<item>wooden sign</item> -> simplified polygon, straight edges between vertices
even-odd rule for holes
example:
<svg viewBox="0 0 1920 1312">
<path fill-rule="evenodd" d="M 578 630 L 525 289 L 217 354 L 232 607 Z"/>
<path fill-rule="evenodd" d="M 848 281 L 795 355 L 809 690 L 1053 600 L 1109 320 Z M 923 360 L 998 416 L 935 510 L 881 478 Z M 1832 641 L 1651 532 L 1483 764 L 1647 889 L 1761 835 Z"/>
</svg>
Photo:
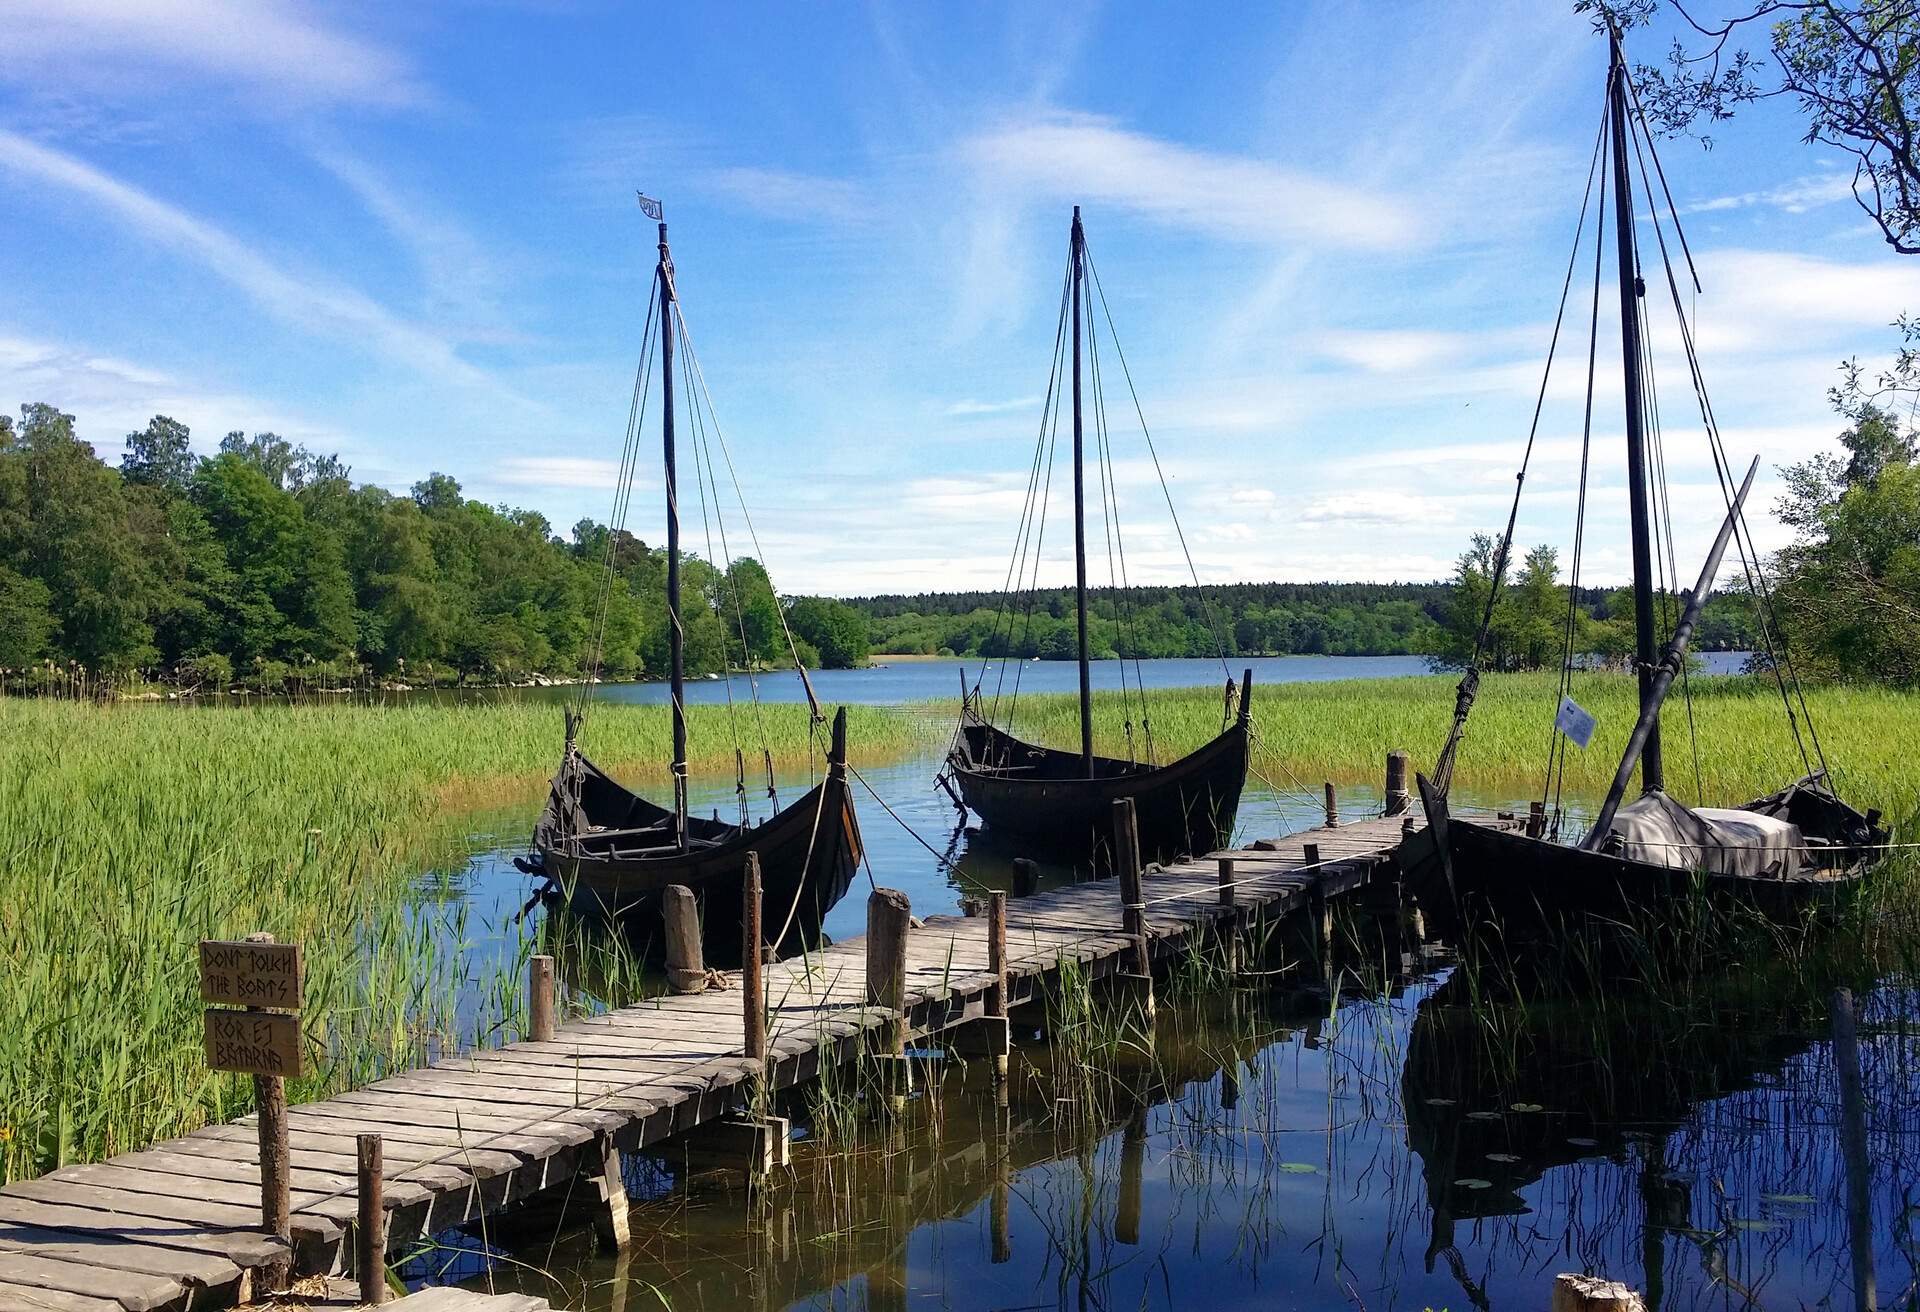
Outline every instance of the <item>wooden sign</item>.
<svg viewBox="0 0 1920 1312">
<path fill-rule="evenodd" d="M 204 1014 L 205 1049 L 208 1066 L 212 1069 L 266 1076 L 297 1077 L 302 1074 L 303 1045 L 301 1019 L 297 1014 L 209 1009 Z"/>
<path fill-rule="evenodd" d="M 200 941 L 201 994 L 203 1002 L 239 1006 L 297 1010 L 302 1004 L 302 958 L 300 945 L 258 941 Z"/>
</svg>

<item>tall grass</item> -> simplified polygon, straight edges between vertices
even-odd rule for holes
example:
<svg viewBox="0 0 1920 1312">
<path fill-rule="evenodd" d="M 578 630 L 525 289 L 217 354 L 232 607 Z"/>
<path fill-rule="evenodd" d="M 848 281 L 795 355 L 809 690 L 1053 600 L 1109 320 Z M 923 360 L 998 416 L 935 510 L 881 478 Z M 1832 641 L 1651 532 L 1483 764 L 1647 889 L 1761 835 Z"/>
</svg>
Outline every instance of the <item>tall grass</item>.
<svg viewBox="0 0 1920 1312">
<path fill-rule="evenodd" d="M 1407 749 L 1417 768 L 1430 768 L 1452 722 L 1454 676 L 1434 675 L 1254 687 L 1253 708 L 1257 742 L 1253 766 L 1284 789 L 1296 781 L 1378 782 L 1388 750 Z M 1738 802 L 1781 786 L 1799 775 L 1802 765 L 1777 687 L 1771 681 L 1745 676 L 1693 676 L 1691 733 L 1687 708 L 1677 692 L 1662 713 L 1668 790 L 1689 803 L 1696 795 L 1693 741 L 1699 750 L 1698 792 L 1709 805 Z M 1823 685 L 1807 690 L 1808 710 L 1844 796 L 1903 820 L 1920 807 L 1920 775 L 1912 767 L 1912 745 L 1920 741 L 1920 696 L 1882 689 Z M 1466 789 L 1525 795 L 1537 791 L 1545 771 L 1557 675 L 1493 675 L 1484 679 L 1459 758 L 1456 779 Z M 1604 793 L 1636 719 L 1636 683 L 1623 673 L 1595 672 L 1576 675 L 1572 696 L 1596 716 L 1599 726 L 1588 749 L 1568 752 L 1566 789 L 1577 796 Z M 1219 689 L 1149 690 L 1146 703 L 1158 759 L 1163 763 L 1203 743 L 1222 729 L 1222 695 Z M 1078 745 L 1077 702 L 1071 695 L 1022 696 L 1016 730 L 1023 736 L 1061 747 Z M 1125 756 L 1125 715 L 1117 692 L 1095 696 L 1096 751 Z M 1143 742 L 1136 705 L 1135 742 Z"/>
<path fill-rule="evenodd" d="M 491 793 L 533 796 L 560 752 L 559 708 L 524 704 L 387 708 L 285 707 L 223 712 L 5 699 L 0 707 L 0 976 L 0 1180 L 123 1151 L 247 1110 L 249 1082 L 204 1070 L 195 941 L 264 930 L 307 946 L 309 1072 L 290 1092 L 308 1098 L 461 1043 L 492 1037 L 507 1023 L 527 943 L 487 959 L 499 1004 L 462 1018 L 455 1002 L 473 987 L 472 934 L 458 890 L 407 892 L 411 875 L 430 865 L 464 865 L 463 835 L 447 814 Z M 606 706 L 595 709 L 582 743 L 599 760 L 640 780 L 663 779 L 670 723 L 664 707 Z M 910 718 L 855 707 L 849 733 L 856 760 L 897 758 L 927 732 Z M 696 769 L 732 772 L 734 751 L 722 707 L 695 706 L 689 710 Z M 763 709 L 776 763 L 804 760 L 809 736 L 805 708 L 781 705 Z"/>
</svg>

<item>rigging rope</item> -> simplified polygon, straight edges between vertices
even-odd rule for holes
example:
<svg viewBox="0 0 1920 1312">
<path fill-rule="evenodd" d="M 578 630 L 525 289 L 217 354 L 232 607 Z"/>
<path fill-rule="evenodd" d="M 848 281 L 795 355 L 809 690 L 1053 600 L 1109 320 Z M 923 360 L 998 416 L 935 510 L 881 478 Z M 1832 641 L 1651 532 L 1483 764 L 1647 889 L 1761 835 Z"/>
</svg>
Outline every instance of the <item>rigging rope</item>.
<svg viewBox="0 0 1920 1312">
<path fill-rule="evenodd" d="M 594 629 L 586 680 L 581 687 L 575 707 L 575 721 L 583 726 L 604 659 L 604 645 L 620 538 L 623 533 L 631 497 L 638 456 L 639 436 L 650 391 L 652 354 L 654 347 L 658 298 L 659 274 L 658 268 L 649 284 L 648 307 L 620 463 L 616 475 L 614 500 L 603 557 L 597 621 Z"/>
<path fill-rule="evenodd" d="M 1595 212 L 1594 272 L 1590 306 L 1589 347 L 1573 552 L 1570 567 L 1566 630 L 1558 692 L 1563 699 L 1570 696 L 1578 624 L 1580 583 L 1584 550 L 1584 530 L 1589 475 L 1594 397 L 1597 366 L 1598 323 L 1604 242 L 1601 236 L 1608 193 L 1607 177 L 1602 171 L 1598 206 Z M 1557 837 L 1564 813 L 1562 805 L 1568 738 L 1558 730 L 1558 714 L 1550 731 L 1548 776 L 1551 787 L 1552 811 L 1551 831 Z M 1577 258 L 1580 232 L 1576 232 L 1575 254 Z"/>
<path fill-rule="evenodd" d="M 1755 597 L 1755 617 L 1769 667 L 1778 687 L 1795 744 L 1808 774 L 1814 773 L 1813 760 L 1818 758 L 1820 774 L 1829 770 L 1800 680 L 1772 611 L 1772 596 L 1743 507 L 1735 507 L 1733 472 L 1705 384 L 1688 315 L 1684 310 L 1673 268 L 1656 215 L 1656 234 L 1660 245 L 1663 267 L 1680 330 L 1690 375 L 1725 504 L 1736 525 L 1735 538 L 1751 596 Z M 1647 128 L 1631 75 L 1626 75 L 1626 85 L 1637 109 L 1629 122 L 1636 135 L 1636 153 L 1643 138 L 1646 154 L 1651 156 L 1668 202 L 1668 210 L 1697 292 L 1700 286 L 1677 210 L 1668 191 L 1658 153 Z M 1803 719 L 1814 751 L 1810 757 L 1799 727 Z M 1645 178 L 1644 160 L 1640 171 Z"/>
<path fill-rule="evenodd" d="M 1492 624 L 1496 604 L 1510 553 L 1524 484 L 1537 439 L 1539 423 L 1558 347 L 1574 269 L 1578 255 L 1607 127 L 1607 114 L 1602 113 L 1593 148 L 1586 184 L 1545 363 L 1505 532 L 1497 543 L 1490 573 L 1488 599 L 1465 672 L 1458 686 L 1453 723 L 1436 765 L 1433 783 L 1438 794 L 1443 797 L 1449 793 L 1457 754 L 1478 687 L 1479 665 Z"/>
</svg>

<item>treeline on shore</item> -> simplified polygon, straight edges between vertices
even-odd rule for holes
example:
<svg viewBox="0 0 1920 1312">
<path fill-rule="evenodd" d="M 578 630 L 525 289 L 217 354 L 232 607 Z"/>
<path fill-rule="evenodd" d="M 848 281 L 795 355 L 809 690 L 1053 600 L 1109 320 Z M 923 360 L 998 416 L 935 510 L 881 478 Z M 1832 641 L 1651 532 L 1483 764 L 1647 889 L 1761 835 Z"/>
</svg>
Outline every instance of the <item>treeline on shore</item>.
<svg viewBox="0 0 1920 1312">
<path fill-rule="evenodd" d="M 344 464 L 269 434 L 228 433 L 211 458 L 192 452 L 187 427 L 162 415 L 130 437 L 117 468 L 76 437 L 73 417 L 48 404 L 28 404 L 18 424 L 0 414 L 0 666 L 15 689 L 46 683 L 117 683 L 143 678 L 219 688 L 238 680 L 267 691 L 378 678 L 409 683 L 581 675 L 596 648 L 606 678 L 664 672 L 667 662 L 663 551 L 588 519 L 562 539 L 537 512 L 485 505 L 465 497 L 453 477 L 435 473 L 402 496 L 352 480 Z M 867 657 L 863 618 L 828 598 L 779 602 L 763 567 L 746 557 L 721 568 L 691 556 L 683 567 L 686 663 L 695 674 L 786 661 L 788 628 L 803 660 L 812 665 L 855 666 Z"/>
<path fill-rule="evenodd" d="M 586 518 L 561 537 L 539 513 L 469 500 L 453 477 L 436 472 L 403 495 L 353 481 L 345 465 L 268 433 L 228 433 L 210 458 L 192 452 L 187 427 L 161 415 L 129 438 L 117 467 L 75 436 L 73 417 L 48 404 L 28 404 L 17 423 L 0 414 L 0 689 L 145 680 L 271 690 L 373 679 L 410 684 L 581 677 L 596 650 L 603 678 L 659 677 L 667 665 L 663 550 Z M 1788 467 L 1779 515 L 1798 535 L 1768 566 L 1775 583 L 1774 620 L 1802 667 L 1822 677 L 1920 683 L 1920 476 L 1913 434 L 1880 408 L 1849 407 L 1840 451 Z M 1435 583 L 1268 583 L 1096 590 L 1089 602 L 1094 656 L 1417 655 L 1453 667 L 1473 656 L 1498 543 L 1481 535 L 1460 558 L 1452 579 Z M 791 645 L 808 666 L 858 667 L 873 653 L 1072 659 L 1076 649 L 1073 593 L 1064 587 L 1010 597 L 984 592 L 783 599 L 751 557 L 718 565 L 688 555 L 683 570 L 687 670 L 694 674 L 785 663 Z M 1479 658 L 1491 670 L 1555 668 L 1567 651 L 1588 662 L 1625 663 L 1633 652 L 1631 606 L 1626 589 L 1568 588 L 1556 552 L 1541 545 L 1510 564 Z M 1730 567 L 1693 640 L 1696 650 L 1757 650 L 1766 645 L 1740 572 Z M 1661 598 L 1662 615 L 1677 614 L 1677 597 Z"/>
</svg>

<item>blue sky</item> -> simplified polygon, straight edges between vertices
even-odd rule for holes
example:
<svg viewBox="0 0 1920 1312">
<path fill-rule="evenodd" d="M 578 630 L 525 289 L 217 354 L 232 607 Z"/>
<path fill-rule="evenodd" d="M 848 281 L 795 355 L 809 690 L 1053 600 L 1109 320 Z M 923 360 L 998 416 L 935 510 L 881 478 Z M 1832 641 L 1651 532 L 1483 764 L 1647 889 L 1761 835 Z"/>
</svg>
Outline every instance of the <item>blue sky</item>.
<svg viewBox="0 0 1920 1312">
<path fill-rule="evenodd" d="M 1196 12 L 1161 6 L 631 6 L 562 0 L 401 5 L 0 0 L 0 404 L 59 403 L 104 454 L 157 411 L 189 423 L 204 450 L 229 428 L 269 429 L 347 459 L 358 477 L 402 490 L 434 469 L 455 473 L 472 497 L 539 509 L 559 527 L 608 512 L 654 247 L 633 190 L 664 198 L 688 320 L 775 579 L 784 591 L 856 592 L 994 586 L 1005 572 L 1040 411 L 1071 204 L 1084 205 L 1089 239 L 1203 579 L 1423 579 L 1443 576 L 1470 534 L 1500 524 L 1537 386 L 1603 91 L 1605 46 L 1561 3 L 1227 5 Z M 1920 263 L 1891 254 L 1848 196 L 1844 160 L 1801 142 L 1791 106 L 1772 105 L 1663 152 L 1706 288 L 1691 308 L 1728 445 L 1773 467 L 1823 448 L 1839 428 L 1823 397 L 1843 356 L 1886 356 L 1895 314 L 1920 308 Z M 1573 347 L 1556 372 L 1520 532 L 1524 542 L 1570 542 L 1587 297 L 1576 276 Z M 1689 575 L 1714 526 L 1715 491 L 1668 314 L 1655 320 L 1679 554 Z M 1589 580 L 1625 576 L 1617 347 L 1603 327 Z M 1139 437 L 1115 421 L 1116 476 L 1134 579 L 1176 582 L 1186 575 Z M 629 526 L 658 539 L 658 472 L 646 467 Z M 1634 37 L 1642 58 L 1665 49 L 1658 30 Z"/>
</svg>

